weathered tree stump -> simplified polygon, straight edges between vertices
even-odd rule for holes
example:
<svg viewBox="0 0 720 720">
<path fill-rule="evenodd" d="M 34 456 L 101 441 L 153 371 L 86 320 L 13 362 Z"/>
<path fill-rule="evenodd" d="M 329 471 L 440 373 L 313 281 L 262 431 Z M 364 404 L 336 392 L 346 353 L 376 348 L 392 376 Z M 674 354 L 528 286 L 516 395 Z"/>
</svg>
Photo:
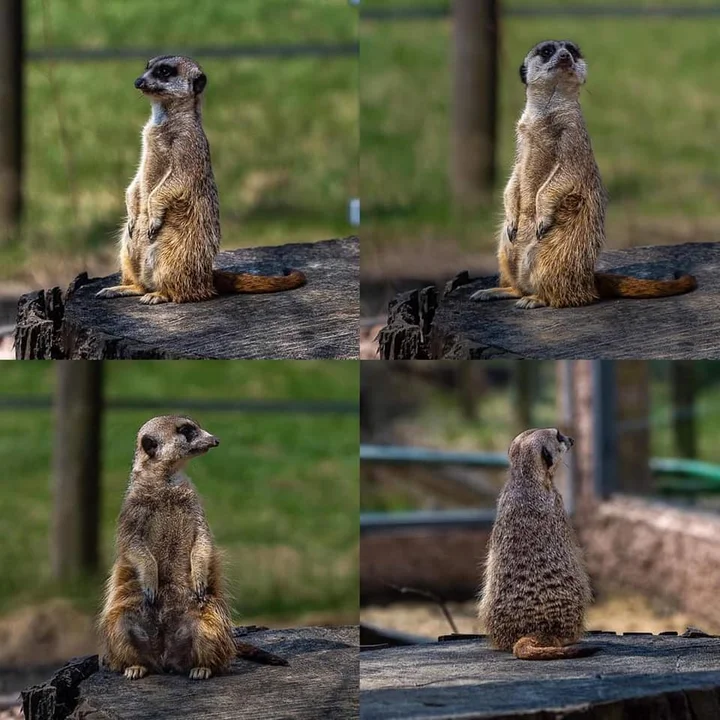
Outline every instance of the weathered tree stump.
<svg viewBox="0 0 720 720">
<path fill-rule="evenodd" d="M 361 653 L 360 682 L 361 719 L 366 720 L 436 719 L 531 720 L 618 720 L 644 720 L 664 718 L 675 720 L 712 720 L 720 717 L 720 638 L 691 633 L 700 637 L 641 634 L 590 633 L 581 643 L 600 647 L 599 653 L 585 658 L 542 662 L 519 661 L 510 654 L 490 649 L 485 639 L 460 640 L 449 637 L 451 641 L 370 651 Z"/>
<path fill-rule="evenodd" d="M 292 291 L 256 295 L 244 294 L 220 296 L 205 302 L 148 306 L 140 304 L 137 297 L 109 299 L 95 298 L 99 289 L 119 283 L 119 275 L 92 279 L 83 274 L 76 278 L 64 294 L 58 287 L 24 295 L 19 302 L 15 342 L 17 359 L 244 359 L 340 359 L 357 358 L 359 354 L 359 241 L 357 236 L 313 243 L 242 249 L 219 253 L 215 266 L 226 270 L 280 275 L 284 266 L 303 270 L 309 280 L 304 287 Z"/>
<path fill-rule="evenodd" d="M 269 666 L 236 659 L 229 673 L 202 681 L 194 681 L 179 675 L 150 675 L 140 680 L 129 681 L 119 674 L 98 669 L 98 656 L 75 659 L 62 668 L 47 683 L 22 691 L 25 720 L 134 720 L 148 718 L 175 720 L 205 718 L 224 720 L 272 720 L 329 718 L 341 720 L 358 718 L 358 627 L 306 628 L 283 630 L 256 630 L 247 641 L 287 659 L 289 666 Z"/>
<path fill-rule="evenodd" d="M 384 359 L 479 359 L 502 358 L 567 359 L 613 359 L 650 358 L 675 359 L 720 358 L 720 313 L 716 301 L 720 288 L 720 243 L 630 248 L 602 253 L 597 270 L 645 278 L 670 279 L 679 270 L 696 276 L 699 288 L 686 295 L 650 300 L 607 300 L 585 307 L 560 309 L 544 308 L 525 310 L 516 308 L 513 301 L 475 302 L 468 297 L 479 289 L 497 286 L 497 276 L 472 280 L 463 272 L 447 284 L 442 294 L 434 286 L 403 293 L 390 303 L 388 323 L 379 334 L 379 354 Z"/>
</svg>

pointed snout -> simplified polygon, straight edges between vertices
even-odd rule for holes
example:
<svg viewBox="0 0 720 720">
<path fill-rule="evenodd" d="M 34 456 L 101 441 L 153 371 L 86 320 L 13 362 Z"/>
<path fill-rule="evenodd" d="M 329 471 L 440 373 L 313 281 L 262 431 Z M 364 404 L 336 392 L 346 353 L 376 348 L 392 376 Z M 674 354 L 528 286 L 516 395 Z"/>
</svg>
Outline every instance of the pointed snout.
<svg viewBox="0 0 720 720">
<path fill-rule="evenodd" d="M 566 436 L 566 440 L 571 448 L 574 444 L 574 440 L 572 437 Z"/>
<path fill-rule="evenodd" d="M 134 85 L 136 89 L 143 89 L 146 85 L 146 81 L 143 75 L 139 77 L 135 80 Z"/>
<path fill-rule="evenodd" d="M 220 442 L 218 438 L 216 436 L 210 435 L 208 439 L 208 441 L 211 447 L 215 447 L 219 446 Z"/>
</svg>

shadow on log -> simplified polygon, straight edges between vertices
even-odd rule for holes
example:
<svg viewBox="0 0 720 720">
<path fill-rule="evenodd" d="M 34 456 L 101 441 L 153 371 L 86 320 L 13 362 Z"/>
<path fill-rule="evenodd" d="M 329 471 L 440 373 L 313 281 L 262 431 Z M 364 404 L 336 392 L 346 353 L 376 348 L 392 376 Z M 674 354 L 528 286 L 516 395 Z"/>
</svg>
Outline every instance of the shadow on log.
<svg viewBox="0 0 720 720">
<path fill-rule="evenodd" d="M 388 324 L 379 334 L 379 354 L 384 359 L 480 359 L 503 358 L 566 359 L 620 359 L 643 358 L 684 359 L 720 359 L 720 312 L 715 299 L 720 291 L 720 242 L 631 248 L 602 253 L 597 270 L 644 278 L 671 279 L 678 270 L 696 276 L 698 288 L 687 295 L 647 300 L 607 300 L 585 307 L 560 309 L 544 308 L 525 310 L 516 308 L 513 300 L 478 302 L 468 299 L 474 291 L 497 286 L 497 276 L 471 280 L 465 271 L 449 282 L 441 294 L 433 286 L 400 294 L 389 306 Z"/>
<path fill-rule="evenodd" d="M 600 651 L 593 656 L 571 660 L 528 662 L 518 660 L 511 654 L 490 649 L 485 639 L 459 640 L 449 636 L 449 641 L 363 652 L 360 657 L 360 695 L 363 720 L 439 719 L 528 720 L 568 719 L 577 720 L 601 720 L 666 718 L 676 720 L 712 720 L 720 717 L 720 639 L 695 632 L 692 636 L 634 634 L 592 633 L 581 643 L 598 647 Z"/>
<path fill-rule="evenodd" d="M 357 626 L 348 627 L 277 630 L 237 628 L 236 635 L 252 634 L 249 642 L 288 660 L 288 667 L 262 665 L 242 660 L 235 660 L 229 673 L 202 681 L 193 681 L 184 676 L 164 674 L 131 681 L 119 674 L 98 669 L 98 656 L 72 660 L 44 684 L 22 691 L 25 720 L 135 720 L 142 718 L 177 720 L 215 717 L 220 720 L 284 720 L 291 718 L 310 720 L 321 718 L 344 720 L 358 718 L 358 667 L 359 635 Z"/>
<path fill-rule="evenodd" d="M 281 275 L 284 267 L 298 268 L 307 275 L 307 284 L 299 289 L 279 293 L 224 295 L 205 302 L 148 306 L 140 304 L 138 297 L 102 299 L 94 297 L 100 289 L 118 284 L 119 275 L 92 280 L 85 274 L 78 276 L 64 294 L 58 287 L 24 295 L 19 302 L 15 342 L 17 359 L 240 359 L 340 359 L 357 358 L 359 353 L 359 239 L 354 237 L 312 243 L 243 249 L 219 253 L 215 265 L 223 270 Z"/>
</svg>

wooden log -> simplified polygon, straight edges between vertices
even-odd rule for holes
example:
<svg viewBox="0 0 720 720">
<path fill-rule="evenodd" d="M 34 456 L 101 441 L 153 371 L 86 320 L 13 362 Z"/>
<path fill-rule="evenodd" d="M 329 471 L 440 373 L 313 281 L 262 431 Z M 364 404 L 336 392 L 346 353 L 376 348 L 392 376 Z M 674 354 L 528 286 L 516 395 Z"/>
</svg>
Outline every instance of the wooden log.
<svg viewBox="0 0 720 720">
<path fill-rule="evenodd" d="M 476 302 L 468 299 L 475 290 L 497 286 L 497 277 L 484 277 L 473 281 L 463 272 L 448 283 L 442 294 L 433 287 L 420 289 L 401 294 L 389 305 L 388 325 L 379 333 L 379 355 L 384 359 L 480 359 L 503 358 L 568 359 L 720 359 L 720 313 L 715 299 L 720 289 L 720 243 L 690 243 L 680 245 L 641 247 L 603 252 L 598 264 L 599 270 L 645 278 L 670 279 L 676 271 L 691 272 L 698 280 L 698 289 L 685 295 L 651 300 L 609 300 L 578 308 L 521 310 L 511 301 Z"/>
<path fill-rule="evenodd" d="M 598 654 L 579 659 L 542 662 L 521 662 L 509 653 L 492 650 L 484 638 L 455 640 L 411 646 L 383 648 L 362 653 L 360 657 L 360 698 L 363 720 L 441 719 L 524 720 L 601 720 L 665 718 L 676 720 L 712 720 L 720 717 L 720 638 L 707 636 L 687 637 L 674 635 L 592 633 L 581 643 L 598 647 Z"/>
<path fill-rule="evenodd" d="M 285 266 L 305 271 L 308 285 L 292 291 L 255 295 L 224 295 L 205 302 L 146 306 L 139 303 L 139 298 L 100 299 L 96 297 L 97 290 L 119 283 L 119 275 L 90 279 L 86 274 L 78 275 L 64 295 L 58 287 L 27 294 L 20 299 L 15 339 L 17 359 L 240 359 L 340 359 L 357 358 L 359 354 L 359 241 L 356 236 L 313 243 L 242 249 L 219 253 L 216 266 L 225 270 L 279 275 Z"/>
<path fill-rule="evenodd" d="M 98 656 L 73 660 L 56 673 L 48 682 L 22 691 L 25 720 L 134 720 L 141 718 L 177 720 L 203 718 L 222 720 L 270 720 L 330 718 L 340 720 L 358 718 L 358 667 L 359 635 L 357 626 L 329 628 L 303 628 L 284 630 L 255 629 L 246 641 L 288 659 L 288 667 L 263 665 L 243 660 L 236 660 L 228 673 L 201 682 L 177 675 L 150 675 L 140 680 L 129 681 L 119 674 L 98 669 Z M 254 628 L 239 629 L 237 635 L 247 634 Z"/>
</svg>

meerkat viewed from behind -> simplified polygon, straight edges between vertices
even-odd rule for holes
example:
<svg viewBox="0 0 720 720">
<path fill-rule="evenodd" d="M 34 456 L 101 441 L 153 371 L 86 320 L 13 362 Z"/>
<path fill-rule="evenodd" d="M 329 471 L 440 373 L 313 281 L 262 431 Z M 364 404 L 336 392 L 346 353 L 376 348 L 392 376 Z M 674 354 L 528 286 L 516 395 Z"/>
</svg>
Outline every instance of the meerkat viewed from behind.
<svg viewBox="0 0 720 720">
<path fill-rule="evenodd" d="M 161 416 L 148 421 L 138 433 L 131 475 L 117 525 L 115 561 L 107 583 L 104 606 L 99 619 L 99 632 L 103 647 L 103 662 L 109 669 L 122 672 L 130 679 L 141 678 L 149 672 L 167 671 L 188 674 L 191 679 L 204 679 L 226 670 L 236 655 L 267 664 L 287 664 L 284 660 L 252 646 L 233 640 L 231 619 L 222 578 L 221 560 L 206 520 L 201 502 L 193 485 L 182 471 L 187 462 L 217 446 L 219 441 L 188 417 Z"/>
<path fill-rule="evenodd" d="M 520 69 L 520 77 L 526 88 L 526 104 L 517 126 L 517 143 L 514 165 L 504 193 L 504 222 L 497 251 L 500 271 L 499 287 L 477 291 L 470 298 L 481 301 L 516 298 L 518 308 L 554 307 L 559 308 L 587 305 L 603 298 L 655 298 L 686 293 L 696 288 L 695 278 L 685 274 L 672 280 L 652 280 L 595 272 L 596 260 L 605 242 L 604 223 L 607 198 L 596 162 L 579 100 L 580 90 L 586 79 L 587 65 L 577 45 L 569 41 L 548 40 L 540 43 L 530 50 Z"/>
<path fill-rule="evenodd" d="M 514 653 L 517 658 L 528 660 L 548 660 L 579 657 L 594 653 L 597 648 L 574 645 L 583 635 L 585 612 L 591 601 L 590 583 L 572 527 L 564 509 L 562 497 L 552 481 L 565 453 L 573 446 L 573 440 L 556 429 L 526 430 L 512 441 L 509 451 L 510 468 L 508 479 L 498 499 L 496 519 L 491 534 L 483 587 L 478 611 L 493 647 Z"/>
<path fill-rule="evenodd" d="M 137 173 L 126 192 L 127 221 L 123 229 L 120 244 L 121 285 L 102 289 L 97 297 L 110 298 L 139 295 L 143 304 L 180 303 L 206 300 L 218 294 L 275 292 L 297 288 L 306 283 L 305 275 L 298 270 L 286 270 L 283 276 L 266 276 L 213 270 L 213 261 L 219 249 L 221 240 L 218 193 L 212 169 L 209 145 L 202 125 L 201 100 L 208 79 L 201 67 L 191 58 L 176 56 L 160 56 L 149 61 L 145 72 L 134 84 L 151 102 L 153 112 L 143 130 L 141 159 Z"/>
</svg>

